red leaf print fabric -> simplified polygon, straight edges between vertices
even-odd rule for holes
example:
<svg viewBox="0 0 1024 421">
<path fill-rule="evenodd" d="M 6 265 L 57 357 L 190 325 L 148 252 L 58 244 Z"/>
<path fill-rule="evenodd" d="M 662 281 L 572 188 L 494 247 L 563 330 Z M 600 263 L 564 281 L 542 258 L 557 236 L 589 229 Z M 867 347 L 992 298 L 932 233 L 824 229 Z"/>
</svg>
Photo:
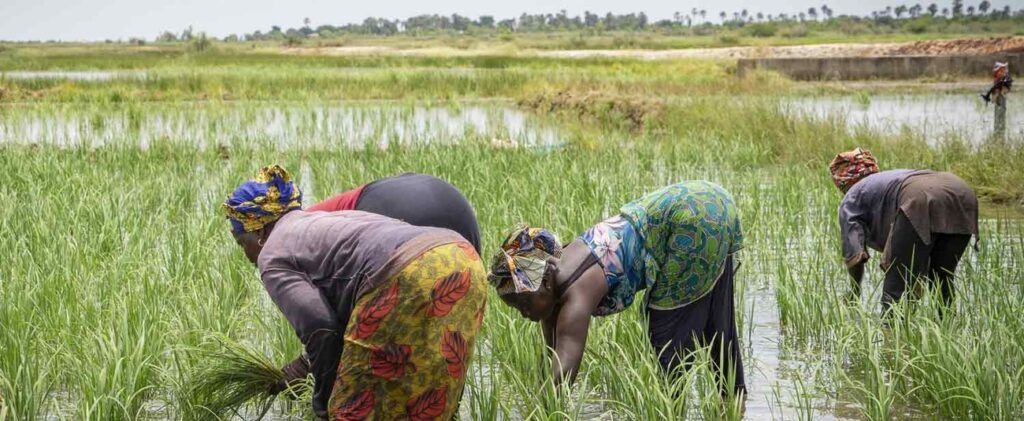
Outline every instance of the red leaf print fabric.
<svg viewBox="0 0 1024 421">
<path fill-rule="evenodd" d="M 447 315 L 458 301 L 466 295 L 470 288 L 470 272 L 459 272 L 438 280 L 431 292 L 432 301 L 427 312 L 428 316 L 437 317 L 442 317 Z"/>
<path fill-rule="evenodd" d="M 442 387 L 429 390 L 407 402 L 406 407 L 406 411 L 412 421 L 429 421 L 434 420 L 442 414 L 443 414 L 446 406 L 446 401 L 447 385 Z"/>
<path fill-rule="evenodd" d="M 355 331 L 352 335 L 354 339 L 365 339 L 374 333 L 378 328 L 383 319 L 393 310 L 398 302 L 398 285 L 397 283 L 390 288 L 381 292 L 375 297 L 357 314 Z"/>
<path fill-rule="evenodd" d="M 371 350 L 370 357 L 370 362 L 373 374 L 378 377 L 384 378 L 390 380 L 399 378 L 404 376 L 407 369 L 411 371 L 415 371 L 415 365 L 409 361 L 412 350 L 409 345 L 387 344 L 385 346 Z"/>
<path fill-rule="evenodd" d="M 457 247 L 463 251 L 466 255 L 475 260 L 479 258 L 478 254 L 471 244 L 464 242 L 457 243 Z"/>
<path fill-rule="evenodd" d="M 476 316 L 476 326 L 479 330 L 480 325 L 481 326 L 484 319 L 485 309 L 486 305 L 483 305 L 482 305 L 479 310 Z M 486 300 L 485 303 L 486 304 Z"/>
<path fill-rule="evenodd" d="M 375 397 L 372 390 L 368 389 L 351 397 L 334 412 L 334 421 L 360 421 L 364 420 L 368 417 L 374 406 L 375 402 Z"/>
<path fill-rule="evenodd" d="M 441 341 L 441 353 L 444 357 L 447 363 L 447 369 L 450 376 L 457 379 L 463 377 L 466 361 L 467 351 L 468 347 L 465 339 L 459 331 L 449 331 L 446 329 Z"/>
</svg>

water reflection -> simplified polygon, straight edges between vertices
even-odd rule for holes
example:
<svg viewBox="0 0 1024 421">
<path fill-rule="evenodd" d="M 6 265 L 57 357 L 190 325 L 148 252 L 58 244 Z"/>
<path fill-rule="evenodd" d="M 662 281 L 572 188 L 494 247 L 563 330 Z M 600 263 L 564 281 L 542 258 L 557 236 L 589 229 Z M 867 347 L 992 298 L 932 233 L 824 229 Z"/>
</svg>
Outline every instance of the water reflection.
<svg viewBox="0 0 1024 421">
<path fill-rule="evenodd" d="M 554 125 L 516 109 L 497 105 L 466 106 L 458 108 L 409 105 L 266 106 L 249 104 L 179 105 L 133 106 L 107 110 L 97 110 L 88 106 L 46 106 L 0 109 L 0 143 L 37 144 L 96 147 L 111 144 L 149 147 L 154 141 L 171 141 L 203 148 L 223 144 L 269 143 L 278 147 L 378 147 L 382 149 L 398 145 L 455 144 L 474 138 L 501 147 L 534 147 L 546 149 L 566 144 L 565 138 Z"/>
<path fill-rule="evenodd" d="M 973 94 L 956 95 L 932 95 L 833 97 L 797 98 L 787 102 L 789 111 L 800 114 L 808 114 L 820 117 L 842 117 L 850 129 L 861 127 L 896 135 L 906 128 L 922 134 L 928 142 L 934 145 L 948 139 L 963 139 L 973 144 L 980 144 L 991 136 L 995 109 L 990 105 L 986 106 L 978 96 Z M 1007 112 L 1007 136 L 1011 139 L 1024 139 L 1024 106 L 1014 107 L 1011 100 Z"/>
<path fill-rule="evenodd" d="M 71 71 L 49 70 L 47 71 L 16 71 L 0 72 L 0 79 L 22 80 L 45 79 L 58 79 L 84 81 L 107 81 L 117 79 L 126 79 L 133 78 L 137 79 L 145 77 L 145 73 L 140 71 Z"/>
</svg>

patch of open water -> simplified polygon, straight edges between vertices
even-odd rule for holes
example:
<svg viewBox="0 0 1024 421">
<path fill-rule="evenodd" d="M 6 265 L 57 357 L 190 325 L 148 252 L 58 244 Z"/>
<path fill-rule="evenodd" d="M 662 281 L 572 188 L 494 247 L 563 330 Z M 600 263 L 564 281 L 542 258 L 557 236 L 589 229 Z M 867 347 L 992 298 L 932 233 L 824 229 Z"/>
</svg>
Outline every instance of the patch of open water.
<svg viewBox="0 0 1024 421">
<path fill-rule="evenodd" d="M 958 95 L 884 95 L 864 97 L 820 97 L 798 98 L 787 101 L 788 108 L 792 113 L 813 115 L 819 117 L 842 117 L 850 129 L 862 127 L 890 134 L 898 134 L 905 128 L 921 133 L 930 144 L 937 144 L 948 138 L 961 138 L 973 144 L 983 143 L 992 135 L 994 121 L 994 105 L 985 105 L 977 94 Z M 1011 93 L 1008 98 L 1006 132 L 1009 139 L 1024 140 L 1024 105 Z"/>
<path fill-rule="evenodd" d="M 138 146 L 145 149 L 157 141 L 170 141 L 204 148 L 223 144 L 265 142 L 281 148 L 296 147 L 339 147 L 352 148 L 377 147 L 381 149 L 403 145 L 438 145 L 462 143 L 467 139 L 481 140 L 502 148 L 526 147 L 544 149 L 557 148 L 567 143 L 566 136 L 553 124 L 514 108 L 502 105 L 475 105 L 459 107 L 374 104 L 311 106 L 278 106 L 244 103 L 239 104 L 155 105 L 101 111 L 87 108 L 15 107 L 0 110 L 0 143 L 97 147 L 110 144 Z"/>
<path fill-rule="evenodd" d="M 145 72 L 139 71 L 101 71 L 97 70 L 77 71 L 53 70 L 45 71 L 12 71 L 0 72 L 0 79 L 24 80 L 43 79 L 57 79 L 83 81 L 98 82 L 119 79 L 140 79 L 145 77 Z"/>
</svg>

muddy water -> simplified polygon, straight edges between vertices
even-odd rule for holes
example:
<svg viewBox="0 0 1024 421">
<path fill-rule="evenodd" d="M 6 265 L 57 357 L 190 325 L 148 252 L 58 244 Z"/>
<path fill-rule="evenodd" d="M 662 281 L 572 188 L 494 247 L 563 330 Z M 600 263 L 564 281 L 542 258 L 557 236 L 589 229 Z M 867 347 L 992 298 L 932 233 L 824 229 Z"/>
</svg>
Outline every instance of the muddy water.
<svg viewBox="0 0 1024 421">
<path fill-rule="evenodd" d="M 825 117 L 841 117 L 852 131 L 862 127 L 890 134 L 897 134 L 906 129 L 922 134 L 928 142 L 934 145 L 950 139 L 962 139 L 974 144 L 980 144 L 989 139 L 993 129 L 994 109 L 993 105 L 985 105 L 978 95 L 972 94 L 944 95 L 871 96 L 851 97 L 819 97 L 794 99 L 787 102 L 789 112 Z M 1024 95 L 1011 94 L 1008 98 L 1006 136 L 1019 143 L 1024 139 Z M 988 87 L 979 84 L 978 92 Z"/>
<path fill-rule="evenodd" d="M 808 392 L 797 389 L 796 382 L 801 379 L 809 389 L 813 387 L 812 373 L 813 369 L 799 351 L 786 346 L 780 322 L 775 292 L 770 279 L 764 275 L 751 273 L 752 267 L 747 267 L 746 277 L 751 280 L 746 285 L 743 313 L 746 322 L 741 335 L 745 347 L 743 356 L 748 392 L 745 419 L 799 419 L 800 399 L 811 400 L 813 418 L 817 420 L 830 420 L 851 419 L 840 414 L 856 414 L 856 409 L 849 403 L 831 403 L 819 398 L 802 396 Z"/>
<path fill-rule="evenodd" d="M 553 148 L 567 143 L 564 135 L 552 125 L 516 109 L 501 105 L 480 105 L 457 108 L 410 105 L 342 105 L 295 107 L 246 104 L 188 104 L 99 111 L 86 108 L 11 108 L 0 111 L 0 143 L 33 144 L 53 144 L 63 146 L 137 145 L 146 149 L 155 141 L 169 141 L 198 146 L 202 148 L 235 142 L 264 142 L 280 147 L 341 147 L 354 148 L 375 147 L 382 149 L 402 145 L 425 145 L 454 144 L 473 139 L 501 147 Z"/>
</svg>

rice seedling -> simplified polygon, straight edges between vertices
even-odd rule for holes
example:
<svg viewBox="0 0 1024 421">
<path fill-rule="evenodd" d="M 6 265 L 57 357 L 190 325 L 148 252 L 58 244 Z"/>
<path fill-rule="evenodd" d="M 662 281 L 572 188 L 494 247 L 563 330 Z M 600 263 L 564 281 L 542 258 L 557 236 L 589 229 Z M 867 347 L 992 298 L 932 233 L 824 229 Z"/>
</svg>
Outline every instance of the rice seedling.
<svg viewBox="0 0 1024 421">
<path fill-rule="evenodd" d="M 276 397 L 269 393 L 272 386 L 284 378 L 284 373 L 278 368 L 279 366 L 251 348 L 222 335 L 212 335 L 213 347 L 204 349 L 199 352 L 197 366 L 193 368 L 183 387 L 181 401 L 186 403 L 187 407 L 183 409 L 182 418 L 191 420 L 210 419 L 219 419 L 237 412 L 242 406 L 249 405 L 260 410 L 260 418 L 268 410 Z"/>
<path fill-rule="evenodd" d="M 475 371 L 467 379 L 466 392 L 468 403 L 468 408 L 462 411 L 463 418 L 474 419 L 509 419 L 508 406 L 502 398 L 502 390 L 494 380 L 501 368 L 493 359 L 484 357 L 487 359 L 479 358 L 470 368 Z M 487 350 L 479 349 L 478 354 L 486 354 Z"/>
</svg>

